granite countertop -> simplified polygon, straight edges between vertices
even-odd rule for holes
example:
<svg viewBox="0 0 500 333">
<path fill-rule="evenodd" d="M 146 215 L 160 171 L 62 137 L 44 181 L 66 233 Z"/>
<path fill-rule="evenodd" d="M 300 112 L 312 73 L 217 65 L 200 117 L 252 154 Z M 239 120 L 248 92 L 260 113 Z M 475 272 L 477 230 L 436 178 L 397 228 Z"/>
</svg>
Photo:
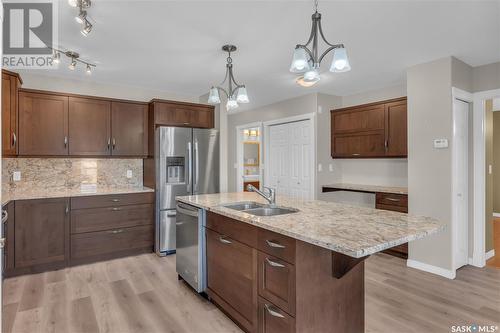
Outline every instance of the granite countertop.
<svg viewBox="0 0 500 333">
<path fill-rule="evenodd" d="M 97 186 L 88 185 L 77 188 L 53 187 L 26 189 L 21 190 L 17 189 L 12 189 L 8 191 L 2 191 L 2 206 L 13 200 L 41 199 L 48 198 L 69 197 L 86 196 L 101 195 L 118 194 L 137 193 L 154 192 L 154 189 L 142 186 L 141 187 L 133 186 Z"/>
<path fill-rule="evenodd" d="M 247 223 L 285 235 L 293 238 L 357 258 L 363 257 L 413 240 L 419 239 L 444 229 L 444 225 L 432 218 L 416 216 L 400 213 L 316 200 L 310 201 L 305 201 L 277 195 L 276 205 L 299 209 L 299 212 L 284 215 L 264 217 L 257 216 L 223 207 L 221 205 L 238 202 L 249 201 L 266 202 L 255 193 L 247 192 L 239 192 L 177 197 L 177 200 L 189 204 Z"/>
<path fill-rule="evenodd" d="M 354 191 L 358 192 L 375 193 L 404 194 L 408 195 L 408 191 L 407 187 L 380 186 L 372 185 L 355 184 L 341 183 L 335 183 L 337 184 L 325 185 L 322 186 L 324 193 L 325 189 L 336 190 Z"/>
</svg>

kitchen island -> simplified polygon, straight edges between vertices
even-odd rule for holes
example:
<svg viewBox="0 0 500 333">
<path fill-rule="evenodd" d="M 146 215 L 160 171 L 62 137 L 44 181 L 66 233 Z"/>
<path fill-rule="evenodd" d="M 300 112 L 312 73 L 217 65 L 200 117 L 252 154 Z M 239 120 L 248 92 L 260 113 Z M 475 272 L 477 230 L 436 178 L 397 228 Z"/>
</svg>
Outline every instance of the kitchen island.
<svg viewBox="0 0 500 333">
<path fill-rule="evenodd" d="M 422 238 L 444 228 L 439 222 L 430 218 L 320 201 L 305 201 L 277 196 L 277 206 L 299 210 L 293 213 L 273 216 L 257 216 L 244 211 L 226 207 L 227 205 L 242 202 L 267 203 L 255 193 L 223 193 L 217 194 L 178 197 L 177 200 L 206 210 L 207 295 L 246 332 L 325 332 L 358 333 L 364 331 L 364 261 L 369 255 L 406 242 Z"/>
</svg>

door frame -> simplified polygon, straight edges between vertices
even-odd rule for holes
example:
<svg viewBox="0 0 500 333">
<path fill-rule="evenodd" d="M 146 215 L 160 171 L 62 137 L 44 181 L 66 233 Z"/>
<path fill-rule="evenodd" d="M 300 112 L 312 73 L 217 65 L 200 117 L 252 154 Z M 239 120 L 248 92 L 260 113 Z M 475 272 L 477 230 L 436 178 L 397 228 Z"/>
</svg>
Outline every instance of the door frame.
<svg viewBox="0 0 500 333">
<path fill-rule="evenodd" d="M 243 152 L 243 141 L 240 132 L 248 128 L 259 128 L 260 135 L 259 142 L 259 186 L 261 190 L 263 186 L 263 147 L 263 122 L 253 122 L 251 123 L 244 124 L 242 125 L 236 126 L 236 162 L 234 166 L 236 169 L 236 192 L 239 192 L 239 188 L 243 188 Z"/>
<path fill-rule="evenodd" d="M 473 118 L 474 176 L 474 196 L 473 247 L 473 256 L 470 264 L 479 267 L 484 267 L 486 263 L 485 242 L 485 238 L 486 198 L 485 194 L 486 188 L 486 157 L 485 150 L 486 146 L 485 127 L 485 101 L 489 99 L 500 98 L 500 89 L 495 89 L 473 93 Z"/>
<path fill-rule="evenodd" d="M 453 130 L 452 153 L 452 229 L 452 265 L 454 270 L 457 269 L 457 258 L 456 256 L 458 248 L 458 226 L 455 218 L 458 214 L 457 211 L 460 204 L 458 199 L 455 195 L 455 189 L 458 185 L 457 168 L 454 162 L 454 159 L 457 149 L 464 149 L 464 147 L 457 147 L 455 139 L 455 133 Z M 454 87 L 452 89 L 452 115 L 453 127 L 455 127 L 455 100 L 468 103 L 469 107 L 467 124 L 469 125 L 469 123 L 471 108 L 471 104 L 473 104 L 473 94 Z M 470 248 L 470 244 L 468 244 L 470 219 L 469 218 L 469 196 L 470 190 L 467 185 L 464 195 L 467 200 L 467 221 L 466 236 L 467 242 L 466 246 L 467 250 L 467 254 L 466 263 L 468 263 L 468 253 Z M 469 127 L 467 128 L 468 136 L 468 143 L 471 139 Z M 467 164 L 467 174 L 469 174 L 469 164 Z M 469 150 L 469 142 L 465 148 L 465 149 Z M 468 153 L 467 162 L 470 158 L 470 154 Z"/>
<path fill-rule="evenodd" d="M 265 159 L 265 163 L 268 163 L 269 159 L 269 141 L 268 139 L 271 126 L 290 123 L 304 121 L 311 121 L 311 131 L 310 135 L 311 139 L 311 151 L 312 157 L 310 161 L 311 178 L 310 191 L 310 196 L 311 200 L 316 200 L 316 112 L 305 114 L 267 121 L 263 123 L 264 130 L 263 141 L 262 145 L 264 149 Z M 265 167 L 265 164 L 262 164 L 264 171 L 264 182 L 269 178 L 269 174 L 268 176 L 269 169 Z"/>
</svg>

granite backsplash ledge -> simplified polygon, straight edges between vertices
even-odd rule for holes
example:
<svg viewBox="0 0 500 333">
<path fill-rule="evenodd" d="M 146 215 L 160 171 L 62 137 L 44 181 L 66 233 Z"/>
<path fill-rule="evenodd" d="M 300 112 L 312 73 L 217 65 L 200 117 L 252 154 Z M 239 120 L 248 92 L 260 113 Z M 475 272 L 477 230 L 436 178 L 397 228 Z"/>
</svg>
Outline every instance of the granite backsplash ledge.
<svg viewBox="0 0 500 333">
<path fill-rule="evenodd" d="M 2 180 L 3 190 L 24 190 L 31 189 L 35 187 L 75 189 L 88 186 L 125 187 L 123 186 L 138 187 L 143 187 L 143 159 L 118 159 L 96 158 L 2 158 Z M 13 181 L 13 175 L 14 171 L 21 171 L 21 181 Z M 127 170 L 132 170 L 132 178 L 127 178 Z"/>
</svg>

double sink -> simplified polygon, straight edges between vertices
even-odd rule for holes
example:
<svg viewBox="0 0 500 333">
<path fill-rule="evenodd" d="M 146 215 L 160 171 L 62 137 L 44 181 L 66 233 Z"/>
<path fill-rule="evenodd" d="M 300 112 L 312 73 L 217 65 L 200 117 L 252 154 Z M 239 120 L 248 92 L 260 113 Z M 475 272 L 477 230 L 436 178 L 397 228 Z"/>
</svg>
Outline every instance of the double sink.
<svg viewBox="0 0 500 333">
<path fill-rule="evenodd" d="M 237 202 L 239 203 L 234 203 L 223 205 L 223 207 L 235 210 L 244 212 L 252 215 L 259 216 L 272 216 L 288 214 L 294 213 L 299 211 L 296 209 L 276 206 L 274 205 L 265 204 L 254 202 Z"/>
</svg>

